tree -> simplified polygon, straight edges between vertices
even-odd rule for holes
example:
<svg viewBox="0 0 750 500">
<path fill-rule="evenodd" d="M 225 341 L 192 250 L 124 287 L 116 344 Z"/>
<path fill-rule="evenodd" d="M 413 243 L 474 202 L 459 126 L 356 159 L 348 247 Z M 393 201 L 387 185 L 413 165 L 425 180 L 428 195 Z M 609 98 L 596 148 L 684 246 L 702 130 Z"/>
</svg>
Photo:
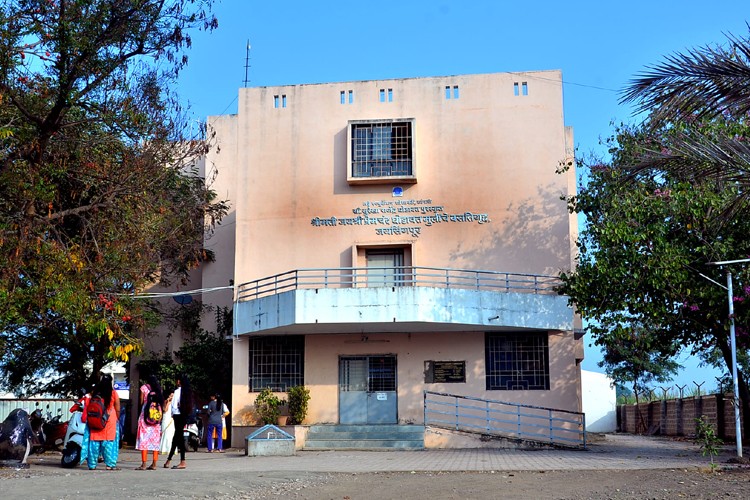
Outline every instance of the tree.
<svg viewBox="0 0 750 500">
<path fill-rule="evenodd" d="M 638 395 L 646 389 L 651 382 L 667 382 L 677 372 L 678 366 L 673 357 L 679 350 L 679 346 L 674 343 L 668 344 L 666 336 L 661 336 L 659 329 L 641 324 L 628 324 L 615 326 L 607 335 L 601 338 L 601 342 L 604 346 L 603 359 L 598 365 L 606 368 L 607 372 L 617 384 L 629 384 L 638 401 Z"/>
<path fill-rule="evenodd" d="M 189 304 L 172 310 L 167 316 L 167 322 L 174 331 L 180 331 L 186 340 L 182 347 L 175 352 L 150 353 L 138 363 L 139 372 L 145 380 L 145 374 L 152 373 L 157 376 L 166 390 L 174 389 L 174 382 L 181 373 L 186 374 L 198 399 L 208 401 L 211 395 L 218 392 L 229 405 L 231 401 L 232 355 L 231 343 L 225 339 L 232 333 L 232 315 L 230 309 L 211 306 L 198 301 L 194 301 Z M 201 327 L 201 319 L 207 314 L 212 312 L 216 315 L 217 332 L 208 331 Z M 179 360 L 178 364 L 172 363 L 175 357 Z"/>
<path fill-rule="evenodd" d="M 207 151 L 208 142 L 185 136 L 185 112 L 169 89 L 187 62 L 185 51 L 190 45 L 190 29 L 214 29 L 217 24 L 211 13 L 212 0 L 6 0 L 0 3 L 0 272 L 0 367 L 3 385 L 17 392 L 71 394 L 89 385 L 107 359 L 126 360 L 141 349 L 140 334 L 158 320 L 147 303 L 127 297 L 151 283 L 185 279 L 190 269 L 213 257 L 202 245 L 204 236 L 227 210 L 199 175 L 196 159 Z"/>
<path fill-rule="evenodd" d="M 607 334 L 602 336 L 599 343 L 603 346 L 603 358 L 599 365 L 604 368 L 616 383 L 621 385 L 630 384 L 634 395 L 639 421 L 638 425 L 640 433 L 647 431 L 643 417 L 640 412 L 639 397 L 648 387 L 650 383 L 655 382 L 662 383 L 670 380 L 677 371 L 679 365 L 673 360 L 674 356 L 679 350 L 679 346 L 674 342 L 670 343 L 668 337 L 661 335 L 658 328 L 648 325 L 634 323 L 615 325 Z"/>
<path fill-rule="evenodd" d="M 658 131 L 645 127 L 635 129 L 620 127 L 608 142 L 612 159 L 609 164 L 595 163 L 588 168 L 588 184 L 579 188 L 579 194 L 568 199 L 569 210 L 585 215 L 585 224 L 577 242 L 579 252 L 578 265 L 574 271 L 561 274 L 563 285 L 560 291 L 569 296 L 584 319 L 589 320 L 592 339 L 607 350 L 609 356 L 618 356 L 635 366 L 638 360 L 635 352 L 611 350 L 633 326 L 647 325 L 650 332 L 643 350 L 666 360 L 678 352 L 677 346 L 708 358 L 716 352 L 726 367 L 731 367 L 731 354 L 728 335 L 726 291 L 705 278 L 721 279 L 717 269 L 707 263 L 750 254 L 750 218 L 740 217 L 718 224 L 712 216 L 738 194 L 739 186 L 696 176 L 689 181 L 665 172 L 644 171 L 624 182 L 629 173 L 622 166 L 627 166 L 647 148 L 669 148 L 675 136 L 684 132 L 678 123 Z M 745 354 L 750 346 L 747 327 L 749 316 L 750 289 L 746 273 L 738 276 L 735 306 L 739 350 Z M 709 135 L 745 125 L 714 120 L 703 124 Z M 746 374 L 741 371 L 739 377 L 741 394 L 746 410 L 749 397 Z"/>
<path fill-rule="evenodd" d="M 630 83 L 623 92 L 621 103 L 635 102 L 637 112 L 647 112 L 650 124 L 655 130 L 668 124 L 680 122 L 690 126 L 681 133 L 674 136 L 670 150 L 644 149 L 641 156 L 632 166 L 636 172 L 646 169 L 667 171 L 676 177 L 709 177 L 715 180 L 736 183 L 740 188 L 729 201 L 723 216 L 731 216 L 747 204 L 750 195 L 750 148 L 745 135 L 723 134 L 704 135 L 700 127 L 704 119 L 712 119 L 721 116 L 731 120 L 744 120 L 750 109 L 750 38 L 729 35 L 728 46 L 707 46 L 668 56 L 664 62 L 650 67 Z"/>
</svg>

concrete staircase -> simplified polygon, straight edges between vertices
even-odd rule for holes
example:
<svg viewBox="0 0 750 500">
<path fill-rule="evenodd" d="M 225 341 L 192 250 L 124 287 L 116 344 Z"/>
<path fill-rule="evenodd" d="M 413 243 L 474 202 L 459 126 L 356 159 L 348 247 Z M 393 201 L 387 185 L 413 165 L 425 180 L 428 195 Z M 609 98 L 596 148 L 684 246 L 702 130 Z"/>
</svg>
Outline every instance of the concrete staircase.
<svg viewBox="0 0 750 500">
<path fill-rule="evenodd" d="M 392 450 L 397 449 L 402 450 L 406 449 L 419 450 L 424 449 L 424 439 L 425 427 L 421 425 L 312 425 L 309 429 L 305 443 L 304 450 L 328 450 L 337 449 L 360 450 Z"/>
</svg>

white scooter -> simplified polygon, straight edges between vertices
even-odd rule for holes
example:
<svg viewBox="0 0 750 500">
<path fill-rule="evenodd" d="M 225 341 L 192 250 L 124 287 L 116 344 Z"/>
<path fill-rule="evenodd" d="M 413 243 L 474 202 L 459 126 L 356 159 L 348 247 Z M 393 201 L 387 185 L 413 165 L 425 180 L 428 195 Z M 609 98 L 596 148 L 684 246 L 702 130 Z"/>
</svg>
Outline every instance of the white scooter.
<svg viewBox="0 0 750 500">
<path fill-rule="evenodd" d="M 202 441 L 203 430 L 202 422 L 198 415 L 198 410 L 195 408 L 188 418 L 183 431 L 183 435 L 185 442 L 185 449 L 191 449 L 196 453 Z"/>
<path fill-rule="evenodd" d="M 61 464 L 62 468 L 72 468 L 77 466 L 81 460 L 81 452 L 86 424 L 82 422 L 83 406 L 83 401 L 78 401 L 70 410 L 73 414 L 68 422 L 68 426 L 63 445 L 63 450 Z"/>
</svg>

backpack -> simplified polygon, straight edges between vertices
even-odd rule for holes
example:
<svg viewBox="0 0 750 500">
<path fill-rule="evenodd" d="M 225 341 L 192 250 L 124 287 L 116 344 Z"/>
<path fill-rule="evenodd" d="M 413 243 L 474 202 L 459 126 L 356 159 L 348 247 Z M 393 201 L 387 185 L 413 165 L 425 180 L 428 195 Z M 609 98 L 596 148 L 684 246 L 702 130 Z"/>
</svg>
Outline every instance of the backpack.
<svg viewBox="0 0 750 500">
<path fill-rule="evenodd" d="M 158 425 L 161 421 L 163 412 L 162 405 L 157 400 L 155 391 L 151 391 L 148 395 L 143 408 L 143 412 L 144 422 L 148 425 Z"/>
<path fill-rule="evenodd" d="M 90 429 L 95 430 L 102 430 L 104 429 L 109 418 L 109 415 L 106 408 L 104 399 L 99 395 L 93 395 L 86 407 L 86 421 Z"/>
</svg>

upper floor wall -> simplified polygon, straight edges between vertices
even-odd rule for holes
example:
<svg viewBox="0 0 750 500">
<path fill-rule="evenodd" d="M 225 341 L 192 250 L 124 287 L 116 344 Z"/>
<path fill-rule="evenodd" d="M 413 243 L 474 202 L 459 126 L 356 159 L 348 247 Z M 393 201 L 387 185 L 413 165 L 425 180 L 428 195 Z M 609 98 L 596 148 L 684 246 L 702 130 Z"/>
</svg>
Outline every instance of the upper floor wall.
<svg viewBox="0 0 750 500">
<path fill-rule="evenodd" d="M 405 265 L 430 266 L 543 274 L 552 274 L 571 267 L 576 224 L 560 197 L 572 194 L 575 187 L 574 169 L 563 175 L 555 173 L 561 162 L 572 159 L 572 132 L 564 126 L 561 72 L 546 71 L 250 88 L 241 89 L 236 124 L 235 151 L 217 167 L 231 170 L 236 214 L 235 279 L 237 284 L 297 268 L 363 266 L 368 249 L 403 248 Z"/>
</svg>

